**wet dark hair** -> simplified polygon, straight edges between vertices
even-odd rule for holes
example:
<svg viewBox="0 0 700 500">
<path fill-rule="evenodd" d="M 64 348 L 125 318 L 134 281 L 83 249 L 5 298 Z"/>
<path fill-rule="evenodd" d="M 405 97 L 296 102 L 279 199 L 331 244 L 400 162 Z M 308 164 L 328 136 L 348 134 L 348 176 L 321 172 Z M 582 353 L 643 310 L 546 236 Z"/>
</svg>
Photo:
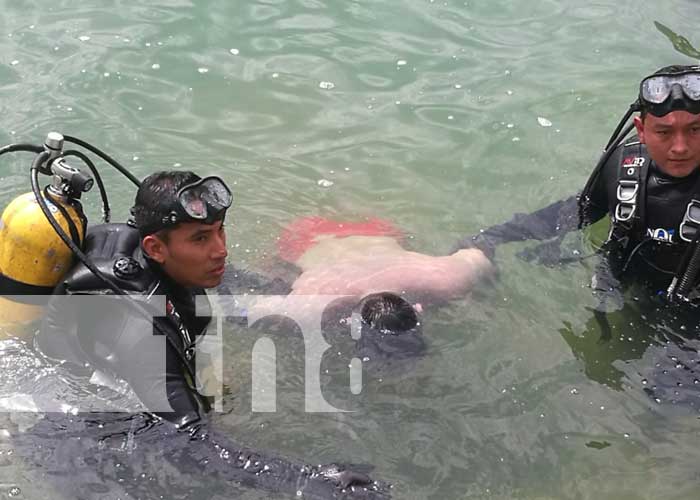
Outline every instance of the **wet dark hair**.
<svg viewBox="0 0 700 500">
<path fill-rule="evenodd" d="M 188 184 L 200 180 L 199 176 L 190 171 L 160 171 L 146 177 L 142 182 L 137 192 L 134 204 L 131 210 L 134 222 L 142 238 L 146 236 L 158 232 L 167 242 L 168 232 L 176 226 L 170 226 L 164 229 L 163 218 L 168 216 L 177 202 L 177 193 L 180 188 Z"/>
<path fill-rule="evenodd" d="M 682 73 L 687 71 L 698 70 L 700 71 L 700 65 L 670 65 L 661 68 L 657 70 L 651 75 L 645 76 L 642 81 L 649 76 L 660 74 L 677 74 Z M 641 105 L 640 114 L 641 119 L 644 120 L 648 112 L 642 101 L 641 96 L 639 101 Z"/>
<path fill-rule="evenodd" d="M 397 334 L 405 332 L 415 328 L 418 324 L 418 316 L 413 306 L 405 299 L 395 294 L 388 292 L 381 292 L 366 296 L 361 302 L 359 308 L 362 320 L 371 327 L 380 331 L 386 331 Z"/>
</svg>

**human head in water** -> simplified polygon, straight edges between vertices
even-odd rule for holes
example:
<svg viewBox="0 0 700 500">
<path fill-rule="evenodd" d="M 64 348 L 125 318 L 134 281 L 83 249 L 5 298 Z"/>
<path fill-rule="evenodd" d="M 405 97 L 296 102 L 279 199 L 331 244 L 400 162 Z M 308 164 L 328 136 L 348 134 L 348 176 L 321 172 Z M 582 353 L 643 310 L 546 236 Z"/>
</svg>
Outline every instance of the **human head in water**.
<svg viewBox="0 0 700 500">
<path fill-rule="evenodd" d="M 411 331 L 419 326 L 419 319 L 416 309 L 405 299 L 395 294 L 388 292 L 381 292 L 369 295 L 362 299 L 357 309 L 364 324 L 379 332 L 397 335 Z"/>
<path fill-rule="evenodd" d="M 634 122 L 640 141 L 645 144 L 650 155 L 662 172 L 674 177 L 685 177 L 693 173 L 700 164 L 700 66 L 685 66 L 675 65 L 662 68 L 642 80 L 640 87 L 639 100 L 641 112 L 640 116 L 634 118 Z"/>
<path fill-rule="evenodd" d="M 359 317 L 361 337 L 356 338 L 356 356 L 370 364 L 365 367 L 377 370 L 386 370 L 401 366 L 396 364 L 403 361 L 422 357 L 428 351 L 422 332 L 422 325 L 419 314 L 415 307 L 402 297 L 390 292 L 379 292 L 367 296 L 355 307 L 355 312 Z"/>
<path fill-rule="evenodd" d="M 225 214 L 232 201 L 230 190 L 218 177 L 201 178 L 190 171 L 163 171 L 148 176 L 142 183 L 137 193 L 132 213 L 134 222 L 140 233 L 142 249 L 169 277 L 182 286 L 210 288 L 218 285 L 222 279 L 227 252 L 224 225 Z"/>
</svg>

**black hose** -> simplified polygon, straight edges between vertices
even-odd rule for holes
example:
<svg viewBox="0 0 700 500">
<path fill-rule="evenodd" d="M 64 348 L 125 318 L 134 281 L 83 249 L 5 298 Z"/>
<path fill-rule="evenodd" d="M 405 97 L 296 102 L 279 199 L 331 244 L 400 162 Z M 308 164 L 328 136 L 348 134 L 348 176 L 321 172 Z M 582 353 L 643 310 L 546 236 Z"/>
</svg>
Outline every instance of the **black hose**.
<svg viewBox="0 0 700 500">
<path fill-rule="evenodd" d="M 128 170 L 107 154 L 86 142 L 71 136 L 64 136 L 65 141 L 76 144 L 92 152 L 114 167 L 125 176 L 134 184 L 138 187 L 142 184 L 133 174 L 131 174 Z"/>
<path fill-rule="evenodd" d="M 682 261 L 687 261 L 683 275 L 679 279 L 675 292 L 676 295 L 685 298 L 695 282 L 697 277 L 700 272 L 700 246 L 699 242 L 700 230 L 697 230 L 697 233 L 689 249 L 690 251 L 692 248 L 692 253 L 689 259 L 687 257 Z"/>
<path fill-rule="evenodd" d="M 620 121 L 611 135 L 601 157 L 592 172 L 582 192 L 587 193 L 595 182 L 601 170 L 617 147 L 622 140 L 627 136 L 634 126 L 634 123 L 630 123 L 627 127 L 623 128 L 633 113 L 639 110 L 639 106 L 638 101 L 634 101 Z"/>
<path fill-rule="evenodd" d="M 634 126 L 631 122 L 619 135 L 613 137 L 604 150 L 602 155 L 595 167 L 584 188 L 584 192 L 590 189 L 590 188 L 595 182 L 600 172 L 621 141 L 627 136 Z"/>
<path fill-rule="evenodd" d="M 141 306 L 126 292 L 96 268 L 82 251 L 70 238 L 60 226 L 49 209 L 41 193 L 38 180 L 39 166 L 45 162 L 50 153 L 42 150 L 35 158 L 30 169 L 30 177 L 32 190 L 39 205 L 45 217 L 56 233 L 66 245 L 86 267 L 112 291 L 117 295 L 125 296 L 128 304 L 145 317 L 152 320 L 152 316 Z M 161 334 L 165 336 L 166 340 L 174 349 L 192 380 L 196 380 L 196 377 L 180 349 L 174 342 L 163 328 L 154 321 L 152 326 Z"/>
<path fill-rule="evenodd" d="M 590 202 L 588 198 L 590 191 L 597 180 L 603 168 L 623 139 L 627 136 L 635 124 L 631 123 L 621 131 L 617 136 L 613 135 L 602 155 L 593 170 L 582 192 L 579 202 L 579 230 L 587 223 L 586 219 L 588 206 Z M 629 118 L 630 111 L 624 116 Z M 616 132 L 622 127 L 618 126 Z"/>
<path fill-rule="evenodd" d="M 694 251 L 687 268 L 680 281 L 677 290 L 677 295 L 685 298 L 695 281 L 700 271 L 700 245 L 695 245 Z"/>
<path fill-rule="evenodd" d="M 6 153 L 21 151 L 24 152 L 31 152 L 36 154 L 40 153 L 44 151 L 44 147 L 25 143 L 21 144 L 11 144 L 0 148 L 0 156 Z"/>
<path fill-rule="evenodd" d="M 94 164 L 87 155 L 77 150 L 69 150 L 62 155 L 65 157 L 73 156 L 78 158 L 84 162 L 91 172 L 98 186 L 102 202 L 103 218 L 103 223 L 109 223 L 111 211 L 109 204 L 106 190 L 100 174 Z"/>
<path fill-rule="evenodd" d="M 616 128 L 612 134 L 604 150 L 607 151 L 616 140 L 620 134 L 620 132 L 624 125 L 629 119 L 634 112 L 639 111 L 638 101 L 637 101 L 631 105 L 623 117 L 618 124 Z M 623 137 L 626 136 L 628 132 L 623 135 Z"/>
<path fill-rule="evenodd" d="M 57 209 L 66 220 L 68 226 L 72 241 L 77 245 L 81 245 L 81 236 L 76 225 L 73 221 L 65 207 L 58 200 L 54 200 L 47 185 L 44 189 L 44 195 L 45 199 L 51 200 L 55 205 Z M 85 216 L 81 217 L 81 221 L 86 221 Z M 86 224 L 83 226 L 86 227 Z"/>
</svg>

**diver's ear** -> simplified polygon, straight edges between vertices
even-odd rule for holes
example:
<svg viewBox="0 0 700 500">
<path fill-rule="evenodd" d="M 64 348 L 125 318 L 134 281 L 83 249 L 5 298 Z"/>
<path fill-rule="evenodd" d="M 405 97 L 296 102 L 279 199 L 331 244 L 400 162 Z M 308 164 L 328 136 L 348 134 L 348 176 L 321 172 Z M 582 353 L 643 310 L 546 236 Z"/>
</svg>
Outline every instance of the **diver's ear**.
<svg viewBox="0 0 700 500">
<path fill-rule="evenodd" d="M 645 144 L 645 137 L 644 120 L 639 116 L 635 116 L 633 120 L 634 125 L 639 139 L 642 144 Z"/>
<path fill-rule="evenodd" d="M 155 235 L 151 234 L 144 237 L 142 241 L 142 248 L 149 257 L 159 264 L 163 264 L 167 255 L 167 247 L 163 241 Z"/>
</svg>

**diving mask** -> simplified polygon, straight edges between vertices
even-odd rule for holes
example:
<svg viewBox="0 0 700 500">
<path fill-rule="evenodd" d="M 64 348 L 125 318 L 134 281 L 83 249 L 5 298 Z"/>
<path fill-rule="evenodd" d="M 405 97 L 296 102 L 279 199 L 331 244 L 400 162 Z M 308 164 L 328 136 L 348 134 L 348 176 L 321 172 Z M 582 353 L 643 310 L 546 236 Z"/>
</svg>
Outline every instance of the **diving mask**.
<svg viewBox="0 0 700 500">
<path fill-rule="evenodd" d="M 221 178 L 214 176 L 209 176 L 184 186 L 177 191 L 177 207 L 161 220 L 164 225 L 173 225 L 183 222 L 202 222 L 208 224 L 220 219 L 222 215 L 232 204 L 232 193 Z"/>
<path fill-rule="evenodd" d="M 676 73 L 659 73 L 651 75 L 641 81 L 639 95 L 639 100 L 642 107 L 654 116 L 661 117 L 675 110 L 683 110 L 695 114 L 700 113 L 700 66 L 693 66 L 684 71 Z"/>
</svg>

